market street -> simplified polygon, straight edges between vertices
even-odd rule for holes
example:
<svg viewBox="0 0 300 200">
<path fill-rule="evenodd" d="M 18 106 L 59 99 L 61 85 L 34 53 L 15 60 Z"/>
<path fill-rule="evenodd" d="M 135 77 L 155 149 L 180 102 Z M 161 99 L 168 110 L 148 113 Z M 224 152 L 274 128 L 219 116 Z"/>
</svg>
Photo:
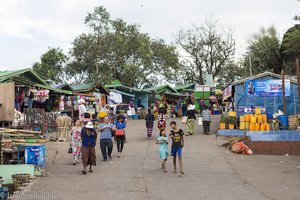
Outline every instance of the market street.
<svg viewBox="0 0 300 200">
<path fill-rule="evenodd" d="M 155 140 L 150 141 L 146 140 L 144 120 L 128 121 L 127 142 L 125 146 L 125 158 L 116 158 L 116 149 L 114 149 L 112 161 L 103 163 L 99 148 L 99 140 L 97 146 L 97 165 L 94 169 L 94 174 L 81 175 L 82 165 L 73 166 L 71 155 L 67 153 L 68 143 L 52 142 L 47 143 L 47 164 L 50 175 L 41 178 L 25 192 L 36 192 L 41 193 L 46 191 L 52 194 L 55 199 L 71 200 L 90 199 L 109 199 L 113 200 L 124 199 L 136 200 L 149 199 L 161 200 L 206 199 L 220 199 L 224 200 L 239 199 L 253 199 L 257 200 L 270 199 L 299 199 L 300 193 L 300 157 L 284 156 L 264 156 L 258 155 L 248 156 L 236 155 L 217 145 L 215 134 L 208 136 L 202 134 L 198 125 L 196 135 L 185 137 L 185 146 L 183 154 L 184 169 L 185 175 L 171 173 L 173 169 L 171 157 L 167 163 L 168 173 L 163 173 L 160 168 L 161 164 L 158 153 L 158 145 L 155 144 Z M 218 120 L 213 125 L 213 132 L 217 129 Z M 177 118 L 180 127 L 184 127 Z"/>
</svg>

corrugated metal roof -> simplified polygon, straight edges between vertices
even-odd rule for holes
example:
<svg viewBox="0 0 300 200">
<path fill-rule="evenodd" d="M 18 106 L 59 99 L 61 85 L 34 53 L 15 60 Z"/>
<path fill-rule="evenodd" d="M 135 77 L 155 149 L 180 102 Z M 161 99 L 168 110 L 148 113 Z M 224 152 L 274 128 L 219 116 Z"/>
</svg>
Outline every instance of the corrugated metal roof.
<svg viewBox="0 0 300 200">
<path fill-rule="evenodd" d="M 28 81 L 33 81 L 33 79 L 36 79 L 35 82 L 37 81 L 41 83 L 42 84 L 48 85 L 45 80 L 44 80 L 35 72 L 30 68 L 26 68 L 26 69 L 17 70 L 7 71 L 1 71 L 0 74 L 0 82 L 6 82 L 13 77 L 21 77 L 28 79 Z M 29 77 L 29 78 L 25 78 L 27 77 Z"/>
<path fill-rule="evenodd" d="M 150 92 L 158 93 L 162 93 L 170 91 L 171 93 L 175 93 L 180 94 L 180 93 L 169 85 L 168 84 L 157 86 L 155 87 L 143 89 Z"/>
<path fill-rule="evenodd" d="M 281 79 L 281 75 L 269 72 L 266 72 L 253 76 L 240 80 L 232 82 L 231 85 L 238 85 L 246 82 L 246 81 L 258 79 L 264 77 L 269 76 L 279 79 Z M 294 79 L 290 77 L 286 76 L 284 77 L 287 79 L 289 79 L 292 83 L 297 84 L 297 80 Z"/>
<path fill-rule="evenodd" d="M 71 85 L 71 87 L 72 87 L 74 91 L 88 91 L 93 89 L 94 88 L 92 84 L 82 83 L 83 84 L 79 84 Z"/>
</svg>

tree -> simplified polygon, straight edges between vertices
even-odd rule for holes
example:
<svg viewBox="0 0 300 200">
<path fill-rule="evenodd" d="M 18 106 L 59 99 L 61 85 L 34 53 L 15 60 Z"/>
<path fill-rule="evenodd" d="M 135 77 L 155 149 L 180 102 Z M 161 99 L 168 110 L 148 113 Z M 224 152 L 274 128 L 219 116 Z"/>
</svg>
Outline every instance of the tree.
<svg viewBox="0 0 300 200">
<path fill-rule="evenodd" d="M 284 61 L 284 68 L 287 73 L 293 75 L 296 73 L 295 65 L 295 61 L 297 57 L 300 58 L 300 25 L 295 25 L 295 26 L 291 28 L 285 33 L 281 46 L 281 54 Z"/>
<path fill-rule="evenodd" d="M 35 71 L 43 77 L 54 82 L 59 83 L 65 82 L 64 75 L 65 64 L 66 64 L 68 58 L 67 57 L 63 52 L 63 50 L 59 48 L 49 48 L 47 52 L 42 55 L 40 61 L 33 64 L 33 70 Z"/>
<path fill-rule="evenodd" d="M 262 27 L 258 33 L 253 35 L 251 40 L 244 58 L 244 66 L 247 70 L 248 73 L 251 69 L 253 75 L 261 73 L 266 71 L 270 71 L 275 73 L 280 74 L 282 67 L 282 61 L 280 51 L 280 40 L 276 30 L 273 26 L 266 29 Z"/>
<path fill-rule="evenodd" d="M 190 29 L 185 31 L 183 30 L 179 31 L 176 39 L 179 46 L 185 52 L 186 56 L 182 58 L 183 73 L 185 70 L 188 79 L 195 80 L 201 84 L 205 84 L 205 76 L 207 75 L 211 76 L 213 80 L 219 76 L 222 76 L 221 70 L 232 57 L 235 51 L 235 41 L 233 38 L 233 34 L 231 30 L 224 30 L 220 24 L 216 20 L 212 19 L 207 19 L 205 24 L 199 26 L 195 25 Z"/>
<path fill-rule="evenodd" d="M 157 39 L 152 39 L 146 34 L 140 32 L 140 26 L 133 24 L 129 24 L 121 19 L 112 19 L 107 11 L 104 7 L 100 6 L 95 8 L 93 12 L 88 14 L 85 20 L 85 24 L 90 28 L 90 33 L 82 34 L 74 40 L 73 47 L 70 52 L 71 57 L 71 61 L 68 67 L 69 74 L 77 77 L 76 80 L 83 82 L 102 82 L 102 84 L 108 84 L 115 79 L 119 80 L 125 85 L 132 87 L 143 87 L 143 85 L 150 85 L 157 80 L 157 77 L 162 77 L 170 81 L 174 76 L 175 71 L 178 67 L 178 55 L 174 46 L 166 44 L 163 40 Z"/>
<path fill-rule="evenodd" d="M 231 60 L 226 63 L 226 64 L 222 69 L 222 76 L 218 76 L 218 79 L 215 81 L 220 85 L 225 86 L 228 84 L 233 82 L 244 78 L 247 77 L 247 73 L 245 73 L 245 68 L 235 61 L 233 60 Z"/>
</svg>

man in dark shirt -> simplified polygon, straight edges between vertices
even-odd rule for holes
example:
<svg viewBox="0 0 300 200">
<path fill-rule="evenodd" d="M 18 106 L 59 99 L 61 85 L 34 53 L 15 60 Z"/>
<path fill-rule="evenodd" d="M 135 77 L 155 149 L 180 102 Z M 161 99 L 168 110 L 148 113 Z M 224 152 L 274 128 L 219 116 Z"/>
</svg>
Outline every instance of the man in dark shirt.
<svg viewBox="0 0 300 200">
<path fill-rule="evenodd" d="M 176 164 L 176 160 L 178 154 L 178 156 L 180 169 L 180 173 L 183 174 L 184 174 L 183 169 L 182 152 L 182 148 L 184 147 L 184 137 L 183 139 L 184 134 L 183 130 L 178 128 L 176 122 L 174 121 L 173 120 L 170 124 L 172 131 L 171 131 L 169 136 L 171 137 L 172 141 L 171 156 L 173 156 L 173 161 L 174 169 L 173 173 L 177 173 Z"/>
</svg>

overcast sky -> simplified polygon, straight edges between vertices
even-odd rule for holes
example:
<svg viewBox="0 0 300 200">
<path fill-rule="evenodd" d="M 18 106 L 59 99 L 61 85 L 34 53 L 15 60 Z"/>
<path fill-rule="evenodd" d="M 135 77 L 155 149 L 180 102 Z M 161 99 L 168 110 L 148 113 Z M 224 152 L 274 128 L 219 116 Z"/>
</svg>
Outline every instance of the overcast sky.
<svg viewBox="0 0 300 200">
<path fill-rule="evenodd" d="M 94 7 L 102 5 L 105 6 L 113 18 L 121 18 L 130 23 L 136 23 L 141 25 L 141 32 L 147 32 L 152 38 L 161 38 L 169 42 L 174 42 L 174 36 L 179 29 L 187 29 L 193 24 L 201 24 L 208 17 L 212 16 L 220 21 L 224 26 L 233 28 L 237 46 L 238 54 L 243 53 L 248 41 L 252 34 L 258 31 L 261 26 L 267 27 L 273 24 L 282 36 L 288 28 L 296 24 L 291 18 L 296 14 L 300 14 L 300 3 L 295 0 L 180 0 L 0 0 L 0 70 L 7 70 L 31 67 L 34 62 L 39 61 L 41 55 L 47 51 L 48 47 L 60 47 L 67 53 L 75 37 L 82 33 L 87 31 L 83 23 L 87 12 L 91 12 Z"/>
</svg>

